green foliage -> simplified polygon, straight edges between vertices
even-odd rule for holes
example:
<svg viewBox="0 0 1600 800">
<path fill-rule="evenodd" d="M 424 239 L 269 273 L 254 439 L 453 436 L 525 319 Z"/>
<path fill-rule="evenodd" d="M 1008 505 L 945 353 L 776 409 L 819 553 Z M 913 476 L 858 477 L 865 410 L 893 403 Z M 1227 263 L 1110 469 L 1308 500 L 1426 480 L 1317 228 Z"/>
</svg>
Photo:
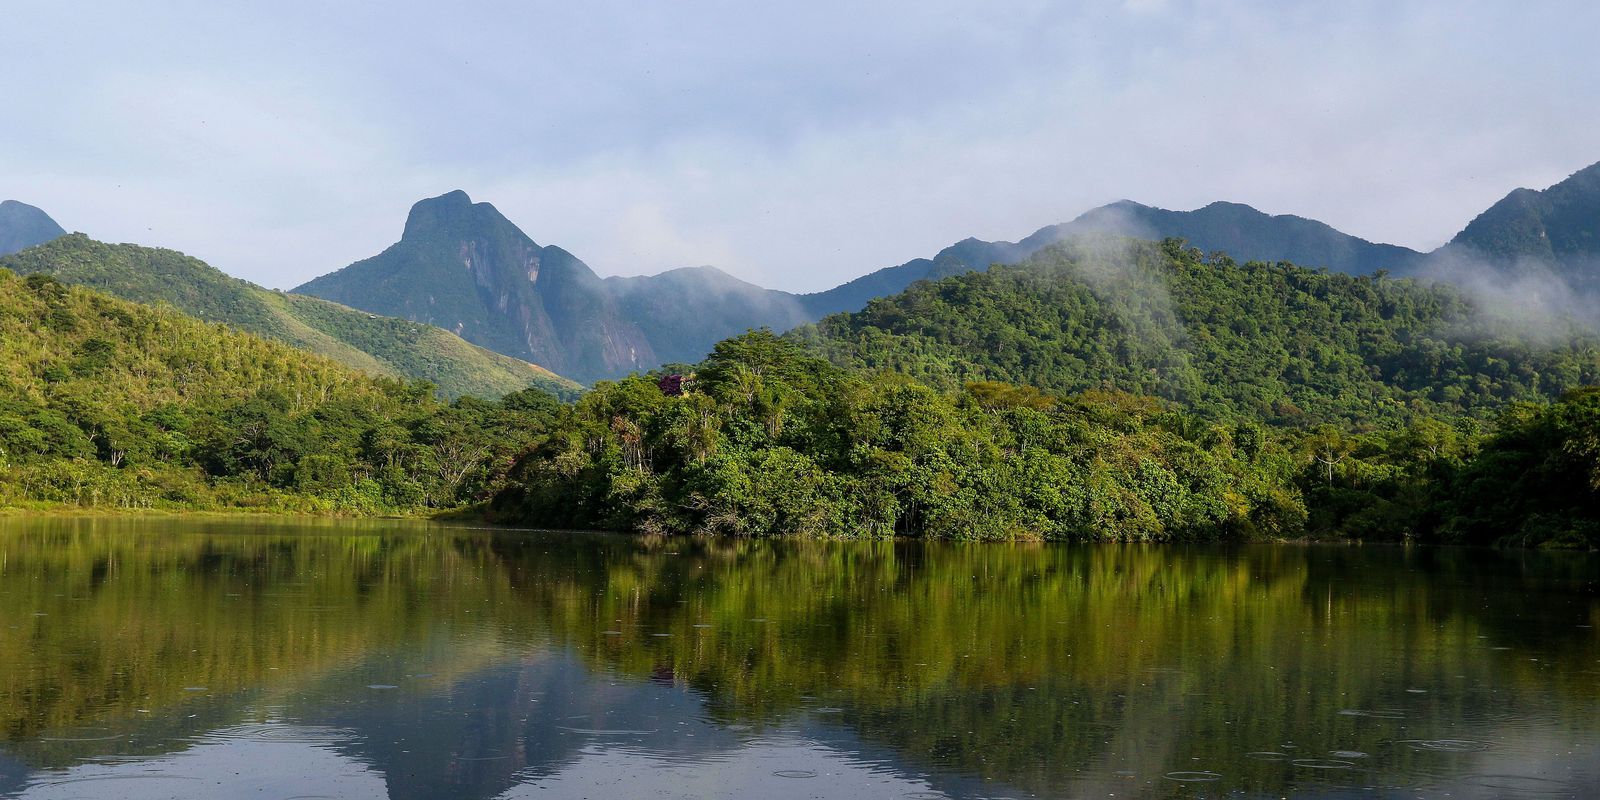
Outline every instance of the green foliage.
<svg viewBox="0 0 1600 800">
<path fill-rule="evenodd" d="M 1391 427 L 1418 418 L 1491 417 L 1512 402 L 1554 398 L 1567 388 L 1600 381 L 1600 349 L 1591 335 L 1576 331 L 1560 341 L 1538 341 L 1502 336 L 1480 324 L 1471 304 L 1456 290 L 1375 276 L 1359 277 L 1308 270 L 1285 264 L 1237 264 L 1223 256 L 1208 259 L 1174 239 L 1158 244 L 1116 239 L 1085 239 L 1047 249 L 1025 264 L 916 284 L 902 294 L 874 301 L 860 313 L 836 315 L 792 334 L 841 366 L 901 372 L 949 391 L 967 382 L 991 380 L 1068 392 L 1105 387 L 1166 398 L 1208 418 L 1261 420 L 1278 425 L 1310 427 L 1320 423 Z"/>
<path fill-rule="evenodd" d="M 575 396 L 578 386 L 539 367 L 473 346 L 444 330 L 390 317 L 380 317 L 312 297 L 277 293 L 231 277 L 198 260 L 173 251 L 126 244 L 105 244 L 75 233 L 1 260 L 0 265 L 22 274 L 54 277 L 66 283 L 88 286 L 131 301 L 148 304 L 168 304 L 189 315 L 287 343 L 372 374 L 432 382 L 447 398 L 464 395 L 497 396 L 532 386 L 566 396 Z"/>
<path fill-rule="evenodd" d="M 1445 541 L 1529 545 L 1542 544 L 1600 548 L 1600 388 L 1592 387 L 1571 392 L 1553 405 L 1516 407 L 1507 413 L 1495 434 L 1486 440 L 1477 455 L 1439 490 L 1441 536 Z"/>
<path fill-rule="evenodd" d="M 1159 401 L 1100 391 L 1059 399 L 1031 390 L 982 383 L 954 398 L 894 375 L 861 376 L 831 365 L 764 330 L 722 342 L 697 372 L 690 392 L 670 398 L 645 376 L 600 385 L 564 412 L 550 436 L 518 463 L 492 508 L 500 518 L 539 526 L 757 535 L 786 534 L 834 537 L 918 536 L 953 539 L 1163 540 L 1296 533 L 1305 514 L 1296 497 L 1276 483 L 1294 472 L 1289 453 L 1269 446 L 1236 447 L 1232 428 L 1203 424 Z"/>
<path fill-rule="evenodd" d="M 374 513 L 457 506 L 487 495 L 511 458 L 547 427 L 559 403 L 534 388 L 513 393 L 500 403 L 465 397 L 447 405 L 435 399 L 431 385 L 367 376 L 315 355 L 163 309 L 140 306 L 33 273 L 24 279 L 0 269 L 0 505 L 40 503 L 109 508 L 247 508 L 342 513 Z"/>
</svg>

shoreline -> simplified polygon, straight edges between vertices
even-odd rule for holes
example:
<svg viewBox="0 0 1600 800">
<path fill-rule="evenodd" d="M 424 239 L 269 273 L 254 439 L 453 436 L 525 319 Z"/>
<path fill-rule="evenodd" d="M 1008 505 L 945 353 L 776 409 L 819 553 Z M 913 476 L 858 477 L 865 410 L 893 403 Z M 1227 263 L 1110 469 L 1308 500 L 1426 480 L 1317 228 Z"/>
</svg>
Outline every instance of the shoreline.
<svg viewBox="0 0 1600 800">
<path fill-rule="evenodd" d="M 759 536 L 734 536 L 704 532 L 680 533 L 594 529 L 557 529 L 500 523 L 466 509 L 445 510 L 436 514 L 326 514 L 238 509 L 113 509 L 67 506 L 46 508 L 0 507 L 0 521 L 19 519 L 244 519 L 316 522 L 372 522 L 393 521 L 436 524 L 446 527 L 515 532 L 550 532 L 668 539 L 751 540 L 798 540 L 816 542 L 913 542 L 994 545 L 1044 545 L 1133 544 L 1165 547 L 1275 545 L 1313 546 L 1465 548 L 1504 551 L 1596 553 L 1600 550 L 1573 547 L 1543 546 L 1484 545 L 1410 540 L 1395 541 L 1341 537 L 1308 537 L 1163 541 L 1078 540 L 1025 537 L 1010 539 L 981 539 L 959 540 L 901 536 L 884 539 L 832 537 L 806 537 L 782 534 Z"/>
</svg>

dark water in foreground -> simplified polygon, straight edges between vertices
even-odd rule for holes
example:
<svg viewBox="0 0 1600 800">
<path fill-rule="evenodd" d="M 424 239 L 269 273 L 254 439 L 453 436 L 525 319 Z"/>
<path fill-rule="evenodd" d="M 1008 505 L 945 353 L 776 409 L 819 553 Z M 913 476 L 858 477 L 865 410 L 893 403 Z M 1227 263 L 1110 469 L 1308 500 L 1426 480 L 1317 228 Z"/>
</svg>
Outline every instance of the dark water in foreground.
<svg viewBox="0 0 1600 800">
<path fill-rule="evenodd" d="M 493 532 L 398 523 L 58 520 L 0 520 L 0 798 L 225 798 L 1020 797 L 1598 797 L 1600 784 L 1600 561 L 1577 554 L 1279 546 L 1221 548 L 784 543 Z"/>
</svg>

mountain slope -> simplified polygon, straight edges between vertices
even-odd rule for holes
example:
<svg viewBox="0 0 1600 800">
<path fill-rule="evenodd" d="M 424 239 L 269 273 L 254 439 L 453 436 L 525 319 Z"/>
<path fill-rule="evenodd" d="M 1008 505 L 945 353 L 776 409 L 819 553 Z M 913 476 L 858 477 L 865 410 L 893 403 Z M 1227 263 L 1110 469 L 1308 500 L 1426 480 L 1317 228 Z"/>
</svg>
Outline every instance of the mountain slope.
<svg viewBox="0 0 1600 800">
<path fill-rule="evenodd" d="M 955 387 L 966 381 L 997 380 L 1067 391 L 1105 387 L 1166 397 L 1217 417 L 1242 416 L 1289 424 L 1337 421 L 1367 423 L 1408 418 L 1418 412 L 1488 416 L 1515 399 L 1551 398 L 1568 388 L 1600 382 L 1600 345 L 1576 332 L 1558 343 L 1521 341 L 1485 327 L 1468 298 L 1448 287 L 1384 278 L 1327 273 L 1278 263 L 1241 264 L 1227 258 L 1209 259 L 1175 239 L 1156 243 L 1085 236 L 1046 249 L 1020 265 L 916 284 L 902 294 L 874 301 L 862 312 L 836 315 L 792 333 L 844 366 L 901 371 L 938 386 Z"/>
<path fill-rule="evenodd" d="M 437 325 L 491 350 L 531 360 L 586 382 L 615 377 L 668 362 L 699 360 L 718 340 L 756 326 L 791 327 L 809 319 L 788 294 L 762 289 L 710 268 L 676 270 L 656 276 L 601 279 L 579 259 L 559 247 L 538 245 L 488 203 L 473 203 L 465 192 L 457 191 L 418 202 L 411 210 L 401 240 L 378 255 L 316 279 L 292 290 L 371 311 Z"/>
<path fill-rule="evenodd" d="M 0 201 L 0 256 L 12 253 L 50 241 L 67 233 L 41 209 L 13 200 Z"/>
<path fill-rule="evenodd" d="M 1450 246 L 1463 249 L 1494 262 L 1504 264 L 1527 258 L 1551 264 L 1563 263 L 1593 265 L 1600 257 L 1600 163 L 1596 163 L 1541 191 L 1520 188 L 1513 191 L 1472 221 L 1452 239 Z"/>
<path fill-rule="evenodd" d="M 148 304 L 167 303 L 185 313 L 211 322 L 220 322 L 332 358 L 345 365 L 375 374 L 426 379 L 450 397 L 466 394 L 498 396 L 534 385 L 559 394 L 573 392 L 577 386 L 539 367 L 476 347 L 446 332 L 400 319 L 379 317 L 315 298 L 280 294 L 231 277 L 202 262 L 170 250 L 101 243 L 75 233 L 0 260 L 0 265 L 22 274 L 44 273 L 68 283 L 90 286 L 131 301 Z"/>
</svg>

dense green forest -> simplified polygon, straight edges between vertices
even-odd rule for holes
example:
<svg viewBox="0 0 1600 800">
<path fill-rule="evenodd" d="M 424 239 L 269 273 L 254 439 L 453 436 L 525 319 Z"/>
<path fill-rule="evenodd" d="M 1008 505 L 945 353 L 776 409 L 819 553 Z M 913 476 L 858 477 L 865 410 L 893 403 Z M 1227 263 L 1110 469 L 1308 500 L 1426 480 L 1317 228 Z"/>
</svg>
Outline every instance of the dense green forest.
<svg viewBox="0 0 1600 800">
<path fill-rule="evenodd" d="M 759 332 L 721 343 L 681 394 L 674 397 L 643 376 L 601 385 L 564 411 L 550 435 L 520 460 L 490 510 L 498 519 L 542 526 L 750 535 L 781 534 L 859 537 L 903 535 L 956 539 L 1032 539 L 1159 541 L 1298 536 L 1478 543 L 1600 545 L 1600 389 L 1577 389 L 1551 404 L 1512 404 L 1489 437 L 1475 436 L 1445 421 L 1425 417 L 1357 433 L 1333 424 L 1287 430 L 1236 417 L 1207 417 L 1162 399 L 1096 389 L 1063 396 L 997 382 L 976 382 L 942 393 L 893 373 L 864 374 L 824 362 L 794 341 Z"/>
<path fill-rule="evenodd" d="M 1379 275 L 1353 276 L 1281 264 L 1236 263 L 1225 256 L 1206 257 L 1175 239 L 1157 243 L 1095 236 L 1048 248 L 1021 265 L 915 284 L 903 293 L 874 301 L 859 313 L 835 315 L 792 334 L 843 367 L 901 372 L 940 389 L 953 390 L 972 380 L 997 380 L 1066 392 L 1108 388 L 1163 397 L 1208 417 L 1253 419 L 1294 428 L 1328 421 L 1355 427 L 1392 426 L 1425 417 L 1489 419 L 1514 400 L 1551 400 L 1564 390 L 1600 381 L 1600 338 L 1574 325 L 1515 333 L 1515 322 L 1490 319 L 1457 289 Z"/>
<path fill-rule="evenodd" d="M 432 385 L 369 376 L 315 355 L 163 309 L 138 305 L 39 275 L 21 277 L 0 269 L 0 505 L 59 504 L 108 508 L 255 508 L 284 511 L 372 513 L 458 506 L 489 490 L 496 464 L 509 461 L 552 416 L 558 401 L 543 392 L 527 389 L 494 403 L 466 397 L 448 405 L 435 399 Z"/>
<path fill-rule="evenodd" d="M 892 374 L 867 377 L 832 365 L 765 331 L 722 342 L 698 371 L 691 392 L 672 398 L 646 377 L 601 384 L 567 411 L 551 436 L 521 460 L 493 509 L 499 517 L 543 526 L 750 534 L 778 532 L 828 536 L 916 535 L 946 538 L 1199 539 L 1236 535 L 1293 534 L 1301 528 L 1306 509 L 1287 486 L 1295 468 L 1287 452 L 1267 446 L 1263 432 L 1251 425 L 1208 427 L 1156 400 L 1117 393 L 1094 393 L 1058 400 L 1034 390 L 980 383 L 953 397 Z"/>
<path fill-rule="evenodd" d="M 211 322 L 219 322 L 316 353 L 368 373 L 429 381 L 446 397 L 470 395 L 496 397 L 533 386 L 567 397 L 576 396 L 581 387 L 540 367 L 472 345 L 445 330 L 397 318 L 374 315 L 313 297 L 275 292 L 232 277 L 199 260 L 171 250 L 98 242 L 81 234 L 72 234 L 0 259 L 0 266 L 24 275 L 42 273 L 68 283 L 91 287 L 124 299 L 147 304 L 167 303 L 183 313 Z"/>
</svg>

